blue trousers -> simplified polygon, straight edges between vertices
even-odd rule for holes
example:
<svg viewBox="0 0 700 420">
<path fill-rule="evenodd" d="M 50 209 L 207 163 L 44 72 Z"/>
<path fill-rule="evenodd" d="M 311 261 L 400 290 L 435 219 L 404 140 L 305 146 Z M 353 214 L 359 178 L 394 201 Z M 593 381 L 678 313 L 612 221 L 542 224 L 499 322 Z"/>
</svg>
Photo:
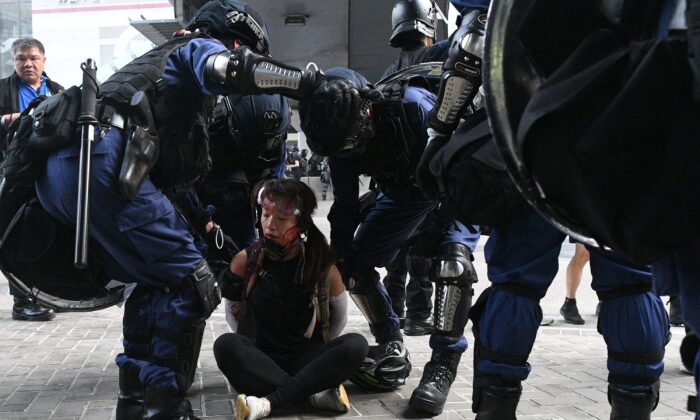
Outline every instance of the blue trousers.
<svg viewBox="0 0 700 420">
<path fill-rule="evenodd" d="M 361 277 L 354 280 L 362 283 L 360 288 L 367 293 L 379 294 L 384 307 L 379 321 L 371 325 L 372 332 L 378 342 L 385 342 L 399 332 L 399 320 L 392 308 L 390 298 L 374 267 L 386 267 L 395 259 L 401 247 L 413 234 L 422 221 L 431 213 L 435 206 L 435 202 L 428 200 L 416 200 L 406 204 L 397 202 L 383 194 L 379 194 L 375 205 L 360 225 L 354 237 L 352 263 L 358 266 L 352 271 L 362 273 Z M 462 243 L 473 251 L 479 238 L 479 233 L 470 233 L 461 223 L 453 223 L 446 231 L 443 238 L 443 243 Z M 463 336 L 458 346 L 449 346 L 452 351 L 465 351 L 468 345 Z M 431 346 L 435 349 L 444 349 L 448 344 L 431 338 Z"/>
<path fill-rule="evenodd" d="M 700 334 L 700 235 L 685 247 L 678 250 L 673 254 L 653 264 L 654 280 L 656 286 L 661 294 L 676 294 L 680 296 L 683 321 L 695 334 Z M 696 395 L 700 395 L 700 352 L 696 355 L 693 374 L 696 386 Z M 700 415 L 696 415 L 696 420 L 700 420 Z"/>
<path fill-rule="evenodd" d="M 130 365 L 139 367 L 141 381 L 148 386 L 179 391 L 174 371 L 153 361 L 178 359 L 177 344 L 152 334 L 157 330 L 170 331 L 174 336 L 202 318 L 202 308 L 193 285 L 186 280 L 203 257 L 195 246 L 186 224 L 176 211 L 171 203 L 149 180 L 145 181 L 134 200 L 130 202 L 117 191 L 117 180 L 125 145 L 125 135 L 118 129 L 107 129 L 97 133 L 92 152 L 92 164 L 89 218 L 89 234 L 99 259 L 111 277 L 125 283 L 134 282 L 138 285 L 126 302 L 124 317 L 124 352 L 116 357 L 119 367 Z M 52 154 L 48 159 L 45 173 L 36 185 L 40 202 L 49 214 L 68 225 L 75 225 L 77 191 L 79 144 L 76 142 Z"/>
<path fill-rule="evenodd" d="M 487 300 L 477 328 L 479 345 L 492 355 L 476 360 L 475 377 L 497 377 L 509 383 L 525 380 L 532 368 L 526 361 L 532 349 L 542 315 L 539 303 L 558 271 L 558 257 L 565 235 L 554 228 L 532 209 L 528 207 L 521 212 L 507 225 L 494 229 L 485 246 L 485 255 L 488 266 L 488 276 L 495 287 Z M 662 303 L 654 291 L 631 294 L 623 293 L 602 302 L 598 330 L 603 336 L 610 352 L 629 356 L 662 351 L 668 339 L 668 318 Z M 592 288 L 600 293 L 651 285 L 651 273 L 647 267 L 636 267 L 612 254 L 591 249 Z M 663 362 L 642 363 L 620 360 L 626 357 L 608 357 L 611 384 L 631 390 L 638 390 L 656 381 L 663 371 Z"/>
</svg>

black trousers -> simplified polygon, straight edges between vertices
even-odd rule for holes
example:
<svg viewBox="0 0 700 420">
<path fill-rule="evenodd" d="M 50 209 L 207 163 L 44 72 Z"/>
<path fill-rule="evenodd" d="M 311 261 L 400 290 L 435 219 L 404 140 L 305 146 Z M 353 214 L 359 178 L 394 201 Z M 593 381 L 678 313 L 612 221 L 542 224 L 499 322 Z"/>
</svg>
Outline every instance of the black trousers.
<svg viewBox="0 0 700 420">
<path fill-rule="evenodd" d="M 408 252 L 410 248 L 405 245 L 401 250 L 395 259 L 386 267 L 387 273 L 383 280 L 384 285 L 392 302 L 392 307 L 395 313 L 400 317 L 404 317 L 412 319 L 425 319 L 431 315 L 433 307 L 432 303 L 433 287 L 432 282 L 414 277 L 410 277 L 407 285 L 406 281 L 408 269 L 407 268 L 407 258 L 411 258 Z"/>
<path fill-rule="evenodd" d="M 270 401 L 273 408 L 288 404 L 299 404 L 308 396 L 326 389 L 337 386 L 354 374 L 364 360 L 368 350 L 368 344 L 365 338 L 358 334 L 351 333 L 340 336 L 326 344 L 320 343 L 305 352 L 280 356 L 269 355 L 256 348 L 248 338 L 239 334 L 227 333 L 220 336 L 214 344 L 214 354 L 219 368 L 225 375 L 236 392 L 266 398 Z"/>
</svg>

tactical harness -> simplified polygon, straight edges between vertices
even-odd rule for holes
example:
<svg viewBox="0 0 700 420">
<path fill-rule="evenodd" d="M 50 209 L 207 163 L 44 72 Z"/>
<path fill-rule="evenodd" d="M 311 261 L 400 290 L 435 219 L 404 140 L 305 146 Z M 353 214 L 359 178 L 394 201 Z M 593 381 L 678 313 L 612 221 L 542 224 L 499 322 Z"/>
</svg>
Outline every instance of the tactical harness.
<svg viewBox="0 0 700 420">
<path fill-rule="evenodd" d="M 372 111 L 374 115 L 375 134 L 369 142 L 363 159 L 364 165 L 360 171 L 372 176 L 380 190 L 396 201 L 407 201 L 416 196 L 421 194 L 417 187 L 415 176 L 415 170 L 426 145 L 426 139 L 416 135 L 411 127 L 423 125 L 418 120 L 418 105 L 414 103 L 405 104 L 402 100 L 409 85 L 417 85 L 432 90 L 432 86 L 425 76 L 403 72 L 398 79 L 391 78 L 387 83 L 376 86 L 376 90 L 381 93 L 381 98 L 372 102 Z"/>
<path fill-rule="evenodd" d="M 167 192 L 171 190 L 178 191 L 187 187 L 208 173 L 212 165 L 207 127 L 209 114 L 214 104 L 214 97 L 183 98 L 174 94 L 165 87 L 162 76 L 167 60 L 174 51 L 194 38 L 206 37 L 199 34 L 175 38 L 141 56 L 125 66 L 99 86 L 103 104 L 114 107 L 120 112 L 128 114 L 130 101 L 136 92 L 141 91 L 145 92 L 154 112 L 154 117 L 160 141 L 160 156 L 150 175 L 153 182 L 157 187 Z"/>
</svg>

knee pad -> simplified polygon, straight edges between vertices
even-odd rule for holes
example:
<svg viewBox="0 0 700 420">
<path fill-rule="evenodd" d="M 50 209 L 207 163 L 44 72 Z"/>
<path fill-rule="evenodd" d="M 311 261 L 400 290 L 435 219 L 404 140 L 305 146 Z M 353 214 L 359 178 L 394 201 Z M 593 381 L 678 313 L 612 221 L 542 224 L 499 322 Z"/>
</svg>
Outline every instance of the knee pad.
<svg viewBox="0 0 700 420">
<path fill-rule="evenodd" d="M 467 322 L 473 294 L 472 284 L 479 280 L 471 261 L 472 257 L 470 251 L 465 246 L 455 243 L 451 243 L 441 246 L 430 273 L 430 280 L 436 284 L 435 307 L 434 321 L 436 330 L 448 333 L 457 331 L 461 336 L 463 329 Z"/>
<path fill-rule="evenodd" d="M 177 359 L 167 359 L 153 358 L 153 363 L 170 368 L 175 372 L 178 387 L 183 397 L 194 381 L 194 376 L 196 369 L 201 347 L 205 325 L 205 321 L 198 321 L 183 328 L 180 333 L 176 333 L 159 329 L 154 330 L 154 334 L 163 339 L 176 345 L 177 351 Z"/>
</svg>

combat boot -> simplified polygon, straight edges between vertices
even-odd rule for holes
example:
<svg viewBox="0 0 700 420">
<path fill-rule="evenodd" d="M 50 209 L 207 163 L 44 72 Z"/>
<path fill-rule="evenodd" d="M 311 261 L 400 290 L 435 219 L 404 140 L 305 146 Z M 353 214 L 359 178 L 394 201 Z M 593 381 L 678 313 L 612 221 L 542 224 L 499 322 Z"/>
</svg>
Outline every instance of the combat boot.
<svg viewBox="0 0 700 420">
<path fill-rule="evenodd" d="M 149 387 L 145 387 L 144 396 L 144 407 L 143 420 L 200 420 L 194 414 L 189 401 L 181 396 L 180 393 L 167 390 Z"/>
<path fill-rule="evenodd" d="M 610 420 L 649 420 L 651 417 L 651 413 L 657 406 L 659 399 L 659 381 L 656 381 L 647 392 L 638 392 L 623 390 L 611 384 L 608 387 L 608 400 L 611 405 L 611 411 Z"/>
<path fill-rule="evenodd" d="M 516 411 L 522 391 L 522 386 L 518 384 L 513 386 L 501 386 L 495 385 L 480 387 L 475 387 L 475 392 L 478 392 L 478 396 L 474 397 L 475 402 L 473 406 L 473 410 L 476 414 L 476 420 L 516 420 Z"/>
<path fill-rule="evenodd" d="M 419 386 L 413 392 L 409 402 L 410 407 L 414 409 L 437 415 L 441 413 L 449 393 L 451 386 L 455 379 L 459 363 L 462 353 L 433 350 L 431 359 L 425 366 Z"/>
<path fill-rule="evenodd" d="M 135 368 L 128 368 L 120 367 L 119 372 L 119 385 L 120 391 L 116 408 L 116 420 L 123 420 L 142 419 L 144 408 L 144 399 L 143 386 L 140 381 L 139 376 L 139 369 Z"/>
</svg>

